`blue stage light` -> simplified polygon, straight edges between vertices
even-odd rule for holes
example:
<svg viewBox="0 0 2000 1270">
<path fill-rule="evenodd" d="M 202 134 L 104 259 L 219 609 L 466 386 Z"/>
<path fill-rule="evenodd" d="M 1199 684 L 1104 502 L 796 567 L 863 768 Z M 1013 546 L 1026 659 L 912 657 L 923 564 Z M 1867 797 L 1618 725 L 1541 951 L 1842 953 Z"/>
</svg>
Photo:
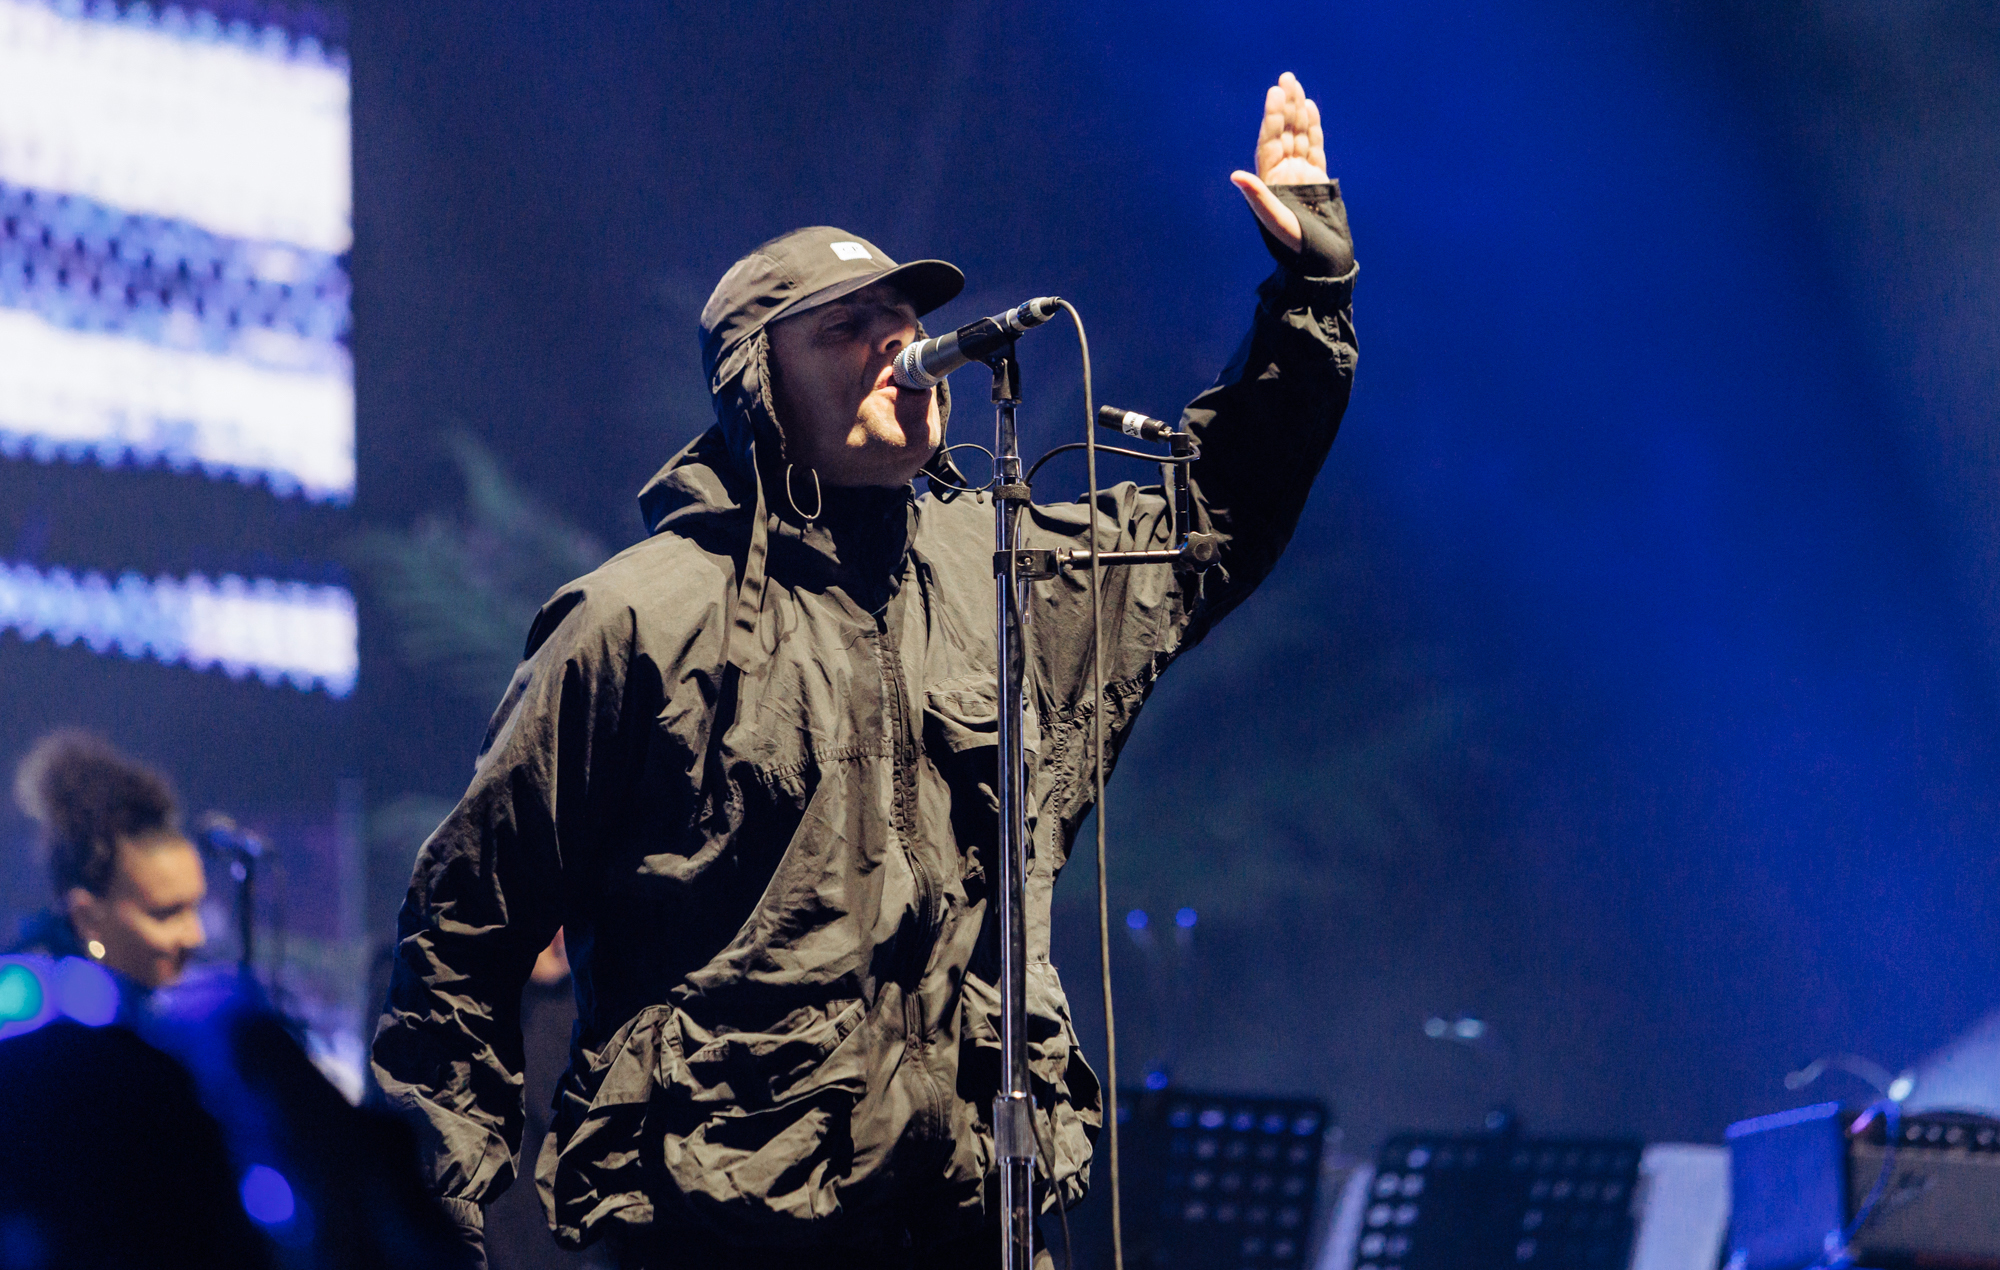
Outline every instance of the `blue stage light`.
<svg viewBox="0 0 2000 1270">
<path fill-rule="evenodd" d="M 114 1022 L 119 1010 L 119 992 L 111 974 L 100 965 L 82 958 L 68 956 L 57 962 L 51 974 L 51 986 L 57 1007 L 64 1014 L 78 1022 L 94 1028 Z"/>
<path fill-rule="evenodd" d="M 1144 910 L 1134 909 L 1127 913 L 1126 922 L 1129 928 L 1136 931 L 1146 929 L 1149 923 L 1148 917 Z"/>
<path fill-rule="evenodd" d="M 253 1220 L 266 1227 L 282 1225 L 291 1221 L 296 1212 L 296 1203 L 291 1186 L 279 1171 L 264 1165 L 253 1165 L 245 1173 L 239 1190 L 245 1211 Z"/>
<path fill-rule="evenodd" d="M 1176 925 L 1184 929 L 1191 929 L 1197 924 L 1197 912 L 1190 907 L 1182 907 L 1175 914 Z"/>
<path fill-rule="evenodd" d="M 347 347 L 350 288 L 343 259 L 352 243 L 347 66 L 343 57 L 273 28 L 231 37 L 213 22 L 151 20 L 148 7 L 58 11 L 40 0 L 0 0 L 0 455 L 119 463 L 132 460 L 267 484 L 275 494 L 345 505 L 355 485 L 353 371 Z"/>
<path fill-rule="evenodd" d="M 57 994 L 53 984 L 53 964 L 47 957 L 25 954 L 0 957 L 0 1040 L 33 1032 L 59 1015 Z"/>
</svg>

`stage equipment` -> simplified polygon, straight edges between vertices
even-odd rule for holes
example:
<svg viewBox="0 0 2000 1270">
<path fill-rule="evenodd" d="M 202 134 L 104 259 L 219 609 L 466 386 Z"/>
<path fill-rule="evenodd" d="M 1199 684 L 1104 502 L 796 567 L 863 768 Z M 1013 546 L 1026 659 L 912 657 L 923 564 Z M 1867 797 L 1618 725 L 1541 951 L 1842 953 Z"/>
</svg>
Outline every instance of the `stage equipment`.
<svg viewBox="0 0 2000 1270">
<path fill-rule="evenodd" d="M 894 360 L 893 375 L 900 387 L 913 390 L 930 389 L 961 367 L 1009 351 L 1020 334 L 1047 321 L 1058 311 L 1060 300 L 1056 297 L 1040 297 L 1026 302 L 995 317 L 981 319 L 942 336 L 926 338 L 904 348 Z"/>
<path fill-rule="evenodd" d="M 1827 1103 L 1740 1122 L 1727 1130 L 1732 1158 L 1733 1202 L 1731 1270 L 1797 1270 L 1818 1266 L 1939 1266 L 2000 1268 L 2000 1121 L 1969 1114 L 1936 1111 L 1904 1116 L 1894 1101 L 1886 1100 L 1858 1114 Z"/>
<path fill-rule="evenodd" d="M 1131 1164 L 1126 1186 L 1127 1207 L 1136 1217 L 1126 1248 L 1127 1265 L 1154 1270 L 1288 1270 L 1306 1265 L 1314 1225 L 1325 1136 L 1333 1117 L 1323 1101 L 1256 1094 L 1127 1089 L 1122 1096 L 1121 1125 Z"/>
<path fill-rule="evenodd" d="M 1142 440 L 1164 443 L 1170 442 L 1175 435 L 1175 430 L 1169 424 L 1137 412 L 1106 405 L 1097 409 L 1096 420 L 1099 426 Z"/>
<path fill-rule="evenodd" d="M 1715 1270 L 1729 1217 L 1729 1155 L 1720 1147 L 1675 1143 L 1644 1146 L 1632 1140 L 1521 1139 L 1498 1136 L 1447 1136 L 1401 1134 L 1384 1146 L 1376 1162 L 1353 1171 L 1344 1186 L 1317 1270 L 1406 1270 L 1434 1266 L 1487 1270 L 1525 1266 L 1602 1266 L 1614 1270 Z"/>
<path fill-rule="evenodd" d="M 1624 1270 L 1633 1263 L 1644 1146 L 1638 1139 L 1527 1138 L 1508 1133 L 1469 1135 L 1403 1133 L 1389 1139 L 1379 1150 L 1373 1167 L 1350 1181 L 1322 1264 L 1365 1270 L 1493 1270 L 1503 1267 L 1544 1267 L 1581 1270 Z M 1717 1215 L 1706 1261 L 1694 1262 L 1703 1270 L 1712 1265 L 1722 1220 Z M 1720 1171 L 1709 1161 L 1713 1189 L 1721 1190 Z"/>
<path fill-rule="evenodd" d="M 317 1071 L 298 1041 L 302 1025 L 281 1015 L 255 984 L 227 972 L 196 971 L 178 984 L 134 1001 L 118 1027 L 107 1027 L 119 1005 L 112 973 L 86 960 L 0 957 L 0 1019 L 13 1018 L 15 1031 L 0 1023 L 0 1117 L 9 1135 L 0 1159 L 0 1207 L 8 1234 L 0 1264 L 60 1268 L 107 1266 L 267 1267 L 280 1270 L 455 1270 L 471 1262 L 451 1223 L 427 1192 L 417 1166 L 415 1132 L 387 1110 L 352 1107 Z M 31 1016 L 25 990 L 38 984 L 46 1002 Z"/>
<path fill-rule="evenodd" d="M 1193 437 L 1169 431 L 1170 456 L 1136 455 L 1173 466 L 1174 549 L 1101 552 L 1094 531 L 1087 549 L 1023 549 L 1021 515 L 1030 503 L 1033 470 L 1022 473 L 1016 417 L 1021 395 L 1014 341 L 1019 334 L 1061 307 L 1075 324 L 1081 355 L 1086 418 L 1085 441 L 1055 448 L 1035 468 L 1056 452 L 1082 448 L 1088 462 L 1088 507 L 1098 506 L 1096 420 L 1087 334 L 1076 308 L 1057 297 L 1044 297 L 953 332 L 951 354 L 932 356 L 935 367 L 962 353 L 982 361 L 991 369 L 995 418 L 994 475 L 996 588 L 999 659 L 997 690 L 1000 764 L 998 890 L 1000 903 L 1002 1087 L 994 1102 L 993 1121 L 1002 1218 L 1002 1270 L 1030 1270 L 1033 1259 L 1035 1122 L 1029 1079 L 1026 985 L 1025 885 L 1027 874 L 1024 731 L 1028 585 L 1071 567 L 1088 567 L 1092 624 L 1093 702 L 1104 701 L 1100 568 L 1119 565 L 1168 564 L 1200 572 L 1215 560 L 1218 546 L 1211 535 L 1191 534 L 1187 466 L 1199 455 Z M 1104 997 L 1109 1071 L 1117 1071 L 1115 1024 L 1110 997 L 1104 794 L 1103 711 L 1091 710 L 1100 961 Z M 1122 1270 L 1123 1231 L 1119 1206 L 1120 1164 L 1117 1097 L 1114 1083 L 1107 1088 L 1114 1270 Z M 919 344 L 899 358 L 898 381 L 922 387 L 915 352 Z"/>
</svg>

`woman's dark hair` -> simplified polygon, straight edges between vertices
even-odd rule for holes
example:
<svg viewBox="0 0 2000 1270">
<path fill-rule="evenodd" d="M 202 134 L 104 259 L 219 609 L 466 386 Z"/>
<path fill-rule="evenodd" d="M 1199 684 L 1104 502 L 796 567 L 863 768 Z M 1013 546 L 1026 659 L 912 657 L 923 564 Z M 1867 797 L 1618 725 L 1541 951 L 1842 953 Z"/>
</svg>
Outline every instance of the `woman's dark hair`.
<svg viewBox="0 0 2000 1270">
<path fill-rule="evenodd" d="M 99 896 L 107 892 L 116 869 L 118 841 L 174 831 L 176 818 L 175 798 L 166 779 L 159 773 L 126 757 L 99 737 L 79 730 L 60 730 L 39 740 L 16 771 L 15 797 L 22 810 L 41 825 L 49 849 L 52 878 L 58 897 L 79 886 Z"/>
</svg>

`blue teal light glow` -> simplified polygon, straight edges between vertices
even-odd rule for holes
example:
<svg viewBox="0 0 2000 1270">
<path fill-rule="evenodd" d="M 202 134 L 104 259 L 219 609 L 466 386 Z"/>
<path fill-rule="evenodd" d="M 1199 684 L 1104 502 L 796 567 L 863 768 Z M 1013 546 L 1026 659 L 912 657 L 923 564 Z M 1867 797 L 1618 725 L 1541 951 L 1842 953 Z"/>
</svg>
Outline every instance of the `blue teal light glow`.
<svg viewBox="0 0 2000 1270">
<path fill-rule="evenodd" d="M 55 966 L 47 957 L 29 954 L 0 957 L 0 1040 L 35 1031 L 61 1014 L 59 992 L 55 983 Z"/>
<path fill-rule="evenodd" d="M 16 1023 L 31 1019 L 42 1011 L 45 995 L 39 979 L 24 965 L 14 963 L 0 967 L 0 1023 Z"/>
<path fill-rule="evenodd" d="M 282 1225 L 292 1220 L 296 1212 L 296 1203 L 291 1186 L 279 1171 L 264 1165 L 253 1165 L 246 1172 L 241 1183 L 240 1194 L 245 1211 L 256 1222 L 267 1227 Z"/>
</svg>

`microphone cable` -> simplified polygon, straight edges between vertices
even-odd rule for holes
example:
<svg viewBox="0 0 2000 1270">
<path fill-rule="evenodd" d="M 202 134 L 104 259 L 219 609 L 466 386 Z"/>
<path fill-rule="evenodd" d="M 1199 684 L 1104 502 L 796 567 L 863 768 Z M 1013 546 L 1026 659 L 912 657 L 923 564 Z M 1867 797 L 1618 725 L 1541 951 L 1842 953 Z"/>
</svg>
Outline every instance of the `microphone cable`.
<svg viewBox="0 0 2000 1270">
<path fill-rule="evenodd" d="M 1091 362 L 1086 331 L 1081 315 L 1067 299 L 1057 302 L 1072 320 L 1079 345 L 1085 406 L 1085 449 L 1087 469 L 1087 509 L 1089 537 L 1089 586 L 1092 638 L 1092 787 L 1095 800 L 1095 853 L 1100 981 L 1107 1047 L 1107 1063 L 1105 1125 L 1109 1147 L 1113 1270 L 1123 1270 L 1118 1099 L 1118 1073 L 1109 926 L 1103 713 L 1106 707 L 1103 656 L 1102 612 L 1097 522 L 1100 491 L 1098 483 L 1096 425 Z M 1067 1212 L 1058 1187 L 1057 1197 L 1068 1252 Z"/>
<path fill-rule="evenodd" d="M 1100 548 L 1097 526 L 1100 494 L 1097 459 L 1100 452 L 1152 461 L 1163 466 L 1192 463 L 1195 456 L 1164 456 L 1098 443 L 1091 358 L 1085 325 L 1073 303 L 1058 298 L 1054 303 L 1071 317 L 1079 347 L 1085 410 L 1085 440 L 1058 445 L 1038 458 L 1022 481 L 1029 484 L 1043 465 L 1059 454 L 1080 449 L 1086 453 L 1089 590 L 1091 618 L 1091 756 L 1095 822 L 1096 897 L 1100 988 L 1106 1033 L 1105 1132 L 1108 1142 L 1112 1252 L 1111 1270 L 1124 1270 L 1117 1047 L 1111 957 L 1108 886 L 1104 712 L 1107 706 L 1104 664 Z M 1049 1164 L 1049 1180 L 1061 1223 L 1067 1270 L 1076 1266 L 1068 1218 L 1068 1205 L 1057 1180 L 1053 1120 L 1051 1113 L 1045 1147 Z M 991 482 L 977 489 L 946 484 L 956 492 L 975 493 L 993 488 Z M 982 446 L 965 443 L 950 448 L 973 448 L 992 455 Z"/>
</svg>

